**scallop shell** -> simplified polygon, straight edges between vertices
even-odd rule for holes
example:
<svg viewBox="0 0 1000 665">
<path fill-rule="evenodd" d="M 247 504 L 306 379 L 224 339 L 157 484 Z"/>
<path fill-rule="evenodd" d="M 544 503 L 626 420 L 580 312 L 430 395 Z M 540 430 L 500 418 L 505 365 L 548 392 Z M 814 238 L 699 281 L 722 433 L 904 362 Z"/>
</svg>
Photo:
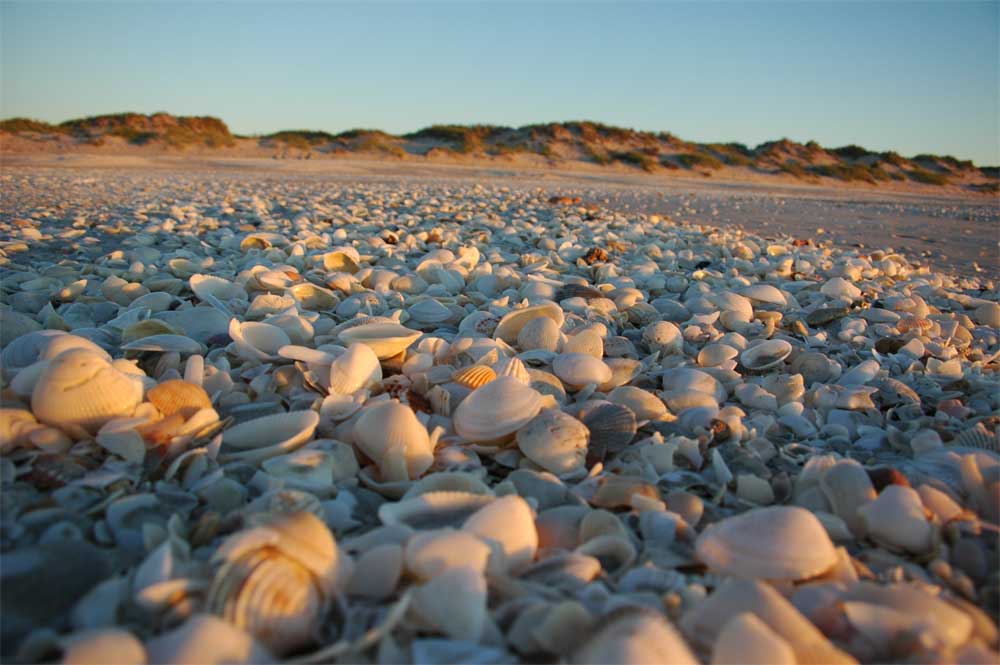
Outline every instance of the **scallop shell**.
<svg viewBox="0 0 1000 665">
<path fill-rule="evenodd" d="M 582 298 L 586 300 L 604 298 L 605 294 L 600 290 L 594 287 L 587 285 L 572 283 L 567 284 L 560 288 L 556 295 L 556 301 L 559 302 L 571 298 Z"/>
<path fill-rule="evenodd" d="M 474 390 L 483 386 L 497 378 L 497 374 L 491 367 L 483 365 L 472 365 L 459 369 L 452 373 L 452 378 L 455 382 L 465 386 Z"/>
<path fill-rule="evenodd" d="M 790 505 L 754 509 L 711 525 L 702 532 L 696 542 L 696 556 L 717 573 L 776 580 L 801 580 L 821 574 L 836 564 L 837 558 L 834 547 L 821 523 L 808 510 Z"/>
<path fill-rule="evenodd" d="M 355 343 L 349 346 L 347 350 L 330 364 L 329 383 L 330 394 L 350 395 L 359 390 L 370 388 L 382 381 L 383 374 L 379 360 L 372 349 L 365 344 Z"/>
<path fill-rule="evenodd" d="M 39 421 L 57 427 L 79 427 L 93 432 L 113 418 L 130 415 L 142 400 L 143 384 L 140 377 L 120 372 L 109 363 L 105 354 L 99 354 L 86 349 L 70 349 L 53 358 L 39 378 L 32 392 L 31 404 L 33 413 Z"/>
<path fill-rule="evenodd" d="M 514 357 L 504 357 L 493 364 L 493 368 L 498 378 L 503 377 L 510 377 L 526 385 L 530 385 L 531 379 L 528 369 L 525 364 L 520 358 Z"/>
<path fill-rule="evenodd" d="M 208 300 L 214 298 L 224 301 L 236 299 L 246 300 L 249 296 L 243 287 L 220 277 L 200 274 L 190 276 L 189 283 L 192 292 L 202 300 Z"/>
<path fill-rule="evenodd" d="M 291 340 L 285 331 L 277 326 L 261 322 L 241 322 L 235 318 L 230 321 L 229 332 L 239 356 L 247 360 L 269 361 L 279 359 L 278 352 L 283 346 L 291 345 Z"/>
<path fill-rule="evenodd" d="M 311 513 L 299 512 L 281 518 L 265 526 L 238 533 L 226 540 L 215 553 L 212 561 L 221 563 L 206 597 L 206 608 L 259 640 L 276 654 L 283 654 L 312 643 L 325 612 L 326 603 L 336 592 L 342 578 L 346 579 L 350 563 L 338 550 L 336 542 L 327 527 Z"/>
<path fill-rule="evenodd" d="M 358 342 L 368 345 L 375 352 L 379 359 L 385 359 L 397 355 L 406 349 L 423 334 L 419 331 L 410 329 L 396 323 L 371 323 L 356 326 L 341 331 L 338 336 L 341 341 L 346 344 L 351 344 Z"/>
<path fill-rule="evenodd" d="M 454 412 L 453 423 L 455 430 L 460 436 L 469 441 L 485 443 L 502 440 L 513 434 L 538 414 L 541 408 L 541 394 L 511 377 L 501 377 L 475 390 L 461 402 Z"/>
<path fill-rule="evenodd" d="M 207 392 L 199 385 L 178 379 L 162 382 L 147 392 L 146 399 L 154 405 L 164 417 L 179 413 L 185 420 L 201 409 L 211 408 L 212 404 Z"/>
<path fill-rule="evenodd" d="M 294 411 L 266 416 L 241 423 L 225 431 L 222 440 L 223 446 L 238 451 L 223 453 L 221 457 L 227 460 L 258 461 L 296 450 L 311 439 L 319 422 L 319 414 L 313 411 Z"/>
<path fill-rule="evenodd" d="M 376 463 L 383 481 L 402 481 L 416 479 L 433 464 L 433 448 L 427 429 L 417 418 L 410 408 L 394 400 L 365 409 L 355 424 L 354 433 L 357 447 Z"/>
<path fill-rule="evenodd" d="M 754 345 L 743 351 L 740 355 L 740 362 L 748 369 L 754 371 L 761 371 L 770 369 L 780 366 L 791 353 L 793 349 L 791 344 L 783 340 L 772 339 Z"/>
<path fill-rule="evenodd" d="M 556 409 L 549 409 L 542 412 L 517 432 L 516 437 L 518 448 L 533 462 L 546 470 L 556 474 L 567 474 L 582 468 L 585 463 L 590 433 L 587 427 L 577 419 Z"/>
<path fill-rule="evenodd" d="M 599 386 L 610 380 L 613 375 L 611 368 L 603 361 L 588 354 L 576 353 L 564 353 L 559 355 L 553 360 L 552 367 L 553 372 L 569 388 L 579 388 L 591 384 Z"/>
<path fill-rule="evenodd" d="M 557 304 L 550 302 L 545 302 L 541 304 L 513 310 L 502 317 L 497 325 L 493 335 L 495 339 L 500 339 L 509 344 L 516 344 L 518 336 L 521 331 L 528 322 L 537 317 L 543 316 L 552 319 L 560 329 L 565 319 L 563 311 Z"/>
<path fill-rule="evenodd" d="M 637 429 L 636 416 L 627 406 L 608 402 L 601 402 L 588 407 L 581 411 L 579 415 L 581 421 L 586 425 L 590 432 L 590 461 L 603 460 L 607 455 L 616 453 L 625 449 L 635 436 Z"/>
</svg>

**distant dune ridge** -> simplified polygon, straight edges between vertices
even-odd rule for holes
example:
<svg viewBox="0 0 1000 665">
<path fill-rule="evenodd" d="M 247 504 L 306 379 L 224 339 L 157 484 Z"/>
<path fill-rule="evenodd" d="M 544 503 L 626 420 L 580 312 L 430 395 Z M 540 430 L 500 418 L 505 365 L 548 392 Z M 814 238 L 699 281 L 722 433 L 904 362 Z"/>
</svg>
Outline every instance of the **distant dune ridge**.
<svg viewBox="0 0 1000 665">
<path fill-rule="evenodd" d="M 176 116 L 166 113 L 151 114 L 122 113 L 71 120 L 55 125 L 21 117 L 0 121 L 0 151 L 11 153 L 36 152 L 88 152 L 111 153 L 175 152 L 296 159 L 315 159 L 360 156 L 405 160 L 418 159 L 451 162 L 501 161 L 524 166 L 548 166 L 637 170 L 662 174 L 716 176 L 734 180 L 772 178 L 819 184 L 841 184 L 898 188 L 938 188 L 995 194 L 1000 191 L 1000 168 L 980 166 L 948 156 L 922 154 L 907 158 L 893 152 L 874 152 L 855 145 L 826 149 L 813 141 L 803 144 L 786 139 L 764 143 L 752 148 L 739 143 L 691 143 L 666 132 L 650 133 L 584 121 L 528 125 L 524 127 L 436 125 L 398 137 L 376 129 L 355 129 L 335 134 L 312 130 L 285 130 L 261 136 L 235 136 L 221 119 L 207 116 Z"/>
</svg>

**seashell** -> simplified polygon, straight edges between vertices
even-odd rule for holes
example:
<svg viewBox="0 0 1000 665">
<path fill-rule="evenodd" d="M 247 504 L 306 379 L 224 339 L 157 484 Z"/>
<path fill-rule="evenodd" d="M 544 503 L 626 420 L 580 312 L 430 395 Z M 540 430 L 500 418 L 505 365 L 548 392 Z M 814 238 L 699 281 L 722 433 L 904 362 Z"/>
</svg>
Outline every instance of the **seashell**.
<svg viewBox="0 0 1000 665">
<path fill-rule="evenodd" d="M 283 347 L 291 344 L 291 340 L 284 330 L 277 326 L 261 322 L 241 322 L 235 318 L 230 321 L 229 334 L 232 339 L 238 355 L 246 360 L 270 361 L 279 359 L 278 351 Z"/>
<path fill-rule="evenodd" d="M 448 307 L 437 300 L 429 297 L 418 300 L 406 310 L 412 320 L 422 325 L 435 324 L 440 324 L 456 316 Z"/>
<path fill-rule="evenodd" d="M 656 487 L 640 478 L 618 475 L 607 475 L 602 477 L 596 491 L 590 501 L 592 505 L 610 510 L 618 508 L 631 508 L 634 496 L 644 497 L 656 500 L 660 500 L 660 494 Z"/>
<path fill-rule="evenodd" d="M 325 602 L 334 595 L 349 573 L 350 560 L 339 552 L 335 540 L 325 525 L 311 513 L 301 512 L 284 516 L 264 526 L 237 533 L 226 540 L 213 555 L 213 561 L 220 564 L 206 598 L 206 609 L 257 638 L 275 654 L 282 654 L 312 643 L 319 623 L 323 619 Z"/>
<path fill-rule="evenodd" d="M 820 477 L 820 488 L 836 515 L 843 519 L 853 534 L 860 539 L 865 536 L 865 524 L 858 511 L 861 507 L 876 499 L 876 492 L 866 471 L 859 463 L 853 460 L 845 459 L 838 462 L 824 471 Z"/>
<path fill-rule="evenodd" d="M 636 415 L 627 407 L 619 404 L 609 403 L 599 403 L 581 411 L 579 415 L 580 419 L 590 432 L 590 450 L 588 454 L 588 463 L 603 460 L 607 455 L 612 455 L 625 449 L 635 436 L 637 430 Z"/>
<path fill-rule="evenodd" d="M 992 433 L 980 422 L 972 427 L 966 429 L 957 435 L 953 441 L 954 445 L 973 448 L 977 448 L 994 452 L 1000 452 L 1000 428 L 998 428 Z"/>
<path fill-rule="evenodd" d="M 402 525 L 415 529 L 437 529 L 451 526 L 458 527 L 470 516 L 487 504 L 495 500 L 495 496 L 466 492 L 444 491 L 433 491 L 393 503 L 384 503 L 378 509 L 378 517 L 386 526 Z"/>
<path fill-rule="evenodd" d="M 289 287 L 286 293 L 292 297 L 299 305 L 303 309 L 311 311 L 325 311 L 334 310 L 341 300 L 330 290 L 308 282 L 304 282 Z"/>
<path fill-rule="evenodd" d="M 250 304 L 245 313 L 245 318 L 249 320 L 259 320 L 285 311 L 291 308 L 295 307 L 296 301 L 292 298 L 268 293 L 266 294 L 257 295 Z"/>
<path fill-rule="evenodd" d="M 195 274 L 190 277 L 189 282 L 190 289 L 198 298 L 204 301 L 214 298 L 223 301 L 236 299 L 245 301 L 249 296 L 244 288 L 225 279 L 215 276 L 199 274 Z"/>
<path fill-rule="evenodd" d="M 497 325 L 493 335 L 494 339 L 500 339 L 509 344 L 516 344 L 520 332 L 532 319 L 543 316 L 552 319 L 560 329 L 564 323 L 564 314 L 560 306 L 552 302 L 545 302 L 541 304 L 513 310 L 503 316 Z"/>
<path fill-rule="evenodd" d="M 167 311 L 157 314 L 157 319 L 162 319 L 185 335 L 203 344 L 207 344 L 212 338 L 221 335 L 227 334 L 231 318 L 214 307 L 206 306 L 200 306 L 183 310 Z"/>
<path fill-rule="evenodd" d="M 579 388 L 591 384 L 600 385 L 610 380 L 613 376 L 611 368 L 601 360 L 590 355 L 578 353 L 564 353 L 557 356 L 553 361 L 552 366 L 553 372 L 568 388 Z"/>
<path fill-rule="evenodd" d="M 30 332 L 15 339 L 6 346 L 0 356 L 0 360 L 7 371 L 14 373 L 35 363 L 44 360 L 50 360 L 63 352 L 73 348 L 87 349 L 110 360 L 110 356 L 102 349 L 91 341 L 85 338 L 68 334 L 60 330 L 41 330 Z"/>
<path fill-rule="evenodd" d="M 63 657 L 62 662 L 68 665 L 98 665 L 112 661 L 124 665 L 146 665 L 147 659 L 146 650 L 138 639 L 126 630 L 115 628 L 106 628 L 98 630 L 79 632 L 62 639 Z"/>
<path fill-rule="evenodd" d="M 347 350 L 330 364 L 329 383 L 329 390 L 331 394 L 350 395 L 362 389 L 369 389 L 382 381 L 382 369 L 378 358 L 373 350 L 369 346 L 359 343 L 352 343 Z"/>
<path fill-rule="evenodd" d="M 482 540 L 471 533 L 450 528 L 444 528 L 427 531 L 421 531 L 415 534 L 407 541 L 404 554 L 406 569 L 420 580 L 428 580 L 438 576 L 450 569 L 461 567 L 469 567 L 480 573 L 485 571 L 492 548 Z"/>
<path fill-rule="evenodd" d="M 319 259 L 324 269 L 330 272 L 341 272 L 353 274 L 359 272 L 361 259 L 357 250 L 352 247 L 345 246 L 336 248 L 321 255 Z"/>
<path fill-rule="evenodd" d="M 698 537 L 695 547 L 697 557 L 711 569 L 722 574 L 732 574 L 774 580 L 801 580 L 821 574 L 836 564 L 836 555 L 834 547 L 821 523 L 809 511 L 793 506 L 775 506 L 764 508 L 756 508 L 709 526 Z"/>
<path fill-rule="evenodd" d="M 501 377 L 475 390 L 461 402 L 454 412 L 453 423 L 456 433 L 468 441 L 485 443 L 503 440 L 513 434 L 537 415 L 541 408 L 541 394 L 511 377 Z"/>
<path fill-rule="evenodd" d="M 487 618 L 487 593 L 486 580 L 481 572 L 469 567 L 455 567 L 447 570 L 416 589 L 413 596 L 412 607 L 415 612 L 423 621 L 453 640 L 462 640 L 475 643 L 480 640 Z"/>
<path fill-rule="evenodd" d="M 726 344 L 718 343 L 711 343 L 702 348 L 699 352 L 697 359 L 700 366 L 705 367 L 719 366 L 728 361 L 736 358 L 739 354 L 739 350 Z"/>
<path fill-rule="evenodd" d="M 385 359 L 397 355 L 406 349 L 423 334 L 419 331 L 413 330 L 395 323 L 373 323 L 360 325 L 341 331 L 338 336 L 341 342 L 349 345 L 357 342 L 365 344 L 373 350 L 379 359 Z"/>
<path fill-rule="evenodd" d="M 509 572 L 516 572 L 522 570 L 534 559 L 538 546 L 538 536 L 535 526 L 535 518 L 530 506 L 521 496 L 509 495 L 497 499 L 486 504 L 467 519 L 462 526 L 463 530 L 477 535 L 492 546 L 499 549 L 503 556 L 503 568 Z"/>
<path fill-rule="evenodd" d="M 159 335 L 179 335 L 180 332 L 165 322 L 159 319 L 145 319 L 127 326 L 122 332 L 122 341 L 126 343 L 132 342 L 147 337 Z"/>
<path fill-rule="evenodd" d="M 183 335 L 167 334 L 158 334 L 143 337 L 122 346 L 122 351 L 148 351 L 165 353 L 174 352 L 185 354 L 201 354 L 205 352 L 205 348 L 197 341 Z"/>
<path fill-rule="evenodd" d="M 347 589 L 348 594 L 375 600 L 385 600 L 393 594 L 402 576 L 403 570 L 403 549 L 398 544 L 386 543 L 367 550 L 356 560 Z"/>
<path fill-rule="evenodd" d="M 497 377 L 510 377 L 525 385 L 531 385 L 531 376 L 525 364 L 520 358 L 514 357 L 504 357 L 494 363 L 493 368 Z"/>
<path fill-rule="evenodd" d="M 16 339 L 29 333 L 41 330 L 42 326 L 29 315 L 4 306 L 0 308 L 0 346 L 4 347 L 4 351 Z"/>
<path fill-rule="evenodd" d="M 981 325 L 987 326 L 996 329 L 1000 328 L 1000 303 L 991 302 L 983 304 L 976 308 L 973 314 L 974 320 Z"/>
<path fill-rule="evenodd" d="M 76 348 L 64 352 L 54 358 L 42 372 L 32 392 L 31 403 L 33 415 L 41 422 L 60 428 L 80 428 L 93 432 L 113 418 L 131 415 L 136 406 L 142 401 L 143 385 L 140 377 L 121 372 L 114 368 L 103 353 L 99 354 L 83 348 Z"/>
<path fill-rule="evenodd" d="M 179 413 L 186 420 L 199 410 L 212 408 L 211 401 L 206 391 L 200 386 L 180 379 L 164 381 L 148 391 L 145 398 L 153 404 L 162 415 L 169 416 Z"/>
<path fill-rule="evenodd" d="M 582 298 L 586 300 L 601 298 L 605 297 L 604 293 L 598 289 L 591 286 L 582 284 L 571 283 L 563 286 L 556 292 L 556 301 L 559 302 L 572 298 Z"/>
<path fill-rule="evenodd" d="M 768 370 L 780 366 L 792 351 L 792 345 L 783 340 L 771 339 L 754 345 L 743 351 L 740 355 L 740 363 L 749 370 L 756 371 Z"/>
<path fill-rule="evenodd" d="M 562 340 L 562 336 L 559 326 L 556 321 L 546 316 L 541 316 L 530 320 L 522 327 L 517 336 L 517 345 L 522 351 L 539 350 L 554 352 L 558 351 Z"/>
<path fill-rule="evenodd" d="M 860 289 L 848 281 L 841 277 L 835 277 L 830 279 L 821 286 L 820 291 L 823 294 L 831 298 L 845 298 L 854 301 L 860 299 L 862 294 Z"/>
<path fill-rule="evenodd" d="M 644 609 L 629 609 L 620 611 L 602 619 L 597 630 L 584 639 L 582 643 L 570 656 L 568 661 L 575 665 L 597 665 L 611 663 L 622 665 L 640 665 L 667 661 L 679 665 L 696 665 L 698 661 L 679 634 L 660 613 Z"/>
<path fill-rule="evenodd" d="M 568 336 L 563 346 L 563 353 L 577 353 L 589 355 L 599 360 L 604 356 L 604 342 L 602 336 L 596 331 L 592 329 L 586 329 L 580 332 L 575 332 Z"/>
<path fill-rule="evenodd" d="M 354 426 L 356 445 L 377 465 L 383 480 L 396 481 L 417 479 L 433 462 L 433 447 L 426 428 L 416 417 L 410 408 L 392 400 L 364 410 Z"/>
<path fill-rule="evenodd" d="M 287 413 L 280 413 L 246 421 L 228 429 L 223 433 L 222 444 L 235 452 L 225 452 L 220 457 L 225 460 L 235 460 L 256 461 L 291 452 L 299 448 L 311 439 L 319 422 L 319 414 L 313 411 L 295 411 Z"/>
<path fill-rule="evenodd" d="M 680 330 L 674 323 L 667 321 L 657 321 L 647 326 L 643 331 L 642 338 L 652 352 L 660 352 L 663 356 L 682 352 L 684 338 Z"/>
<path fill-rule="evenodd" d="M 635 420 L 658 420 L 668 412 L 666 406 L 660 398 L 646 390 L 631 386 L 621 386 L 613 389 L 608 395 L 608 401 L 627 407 L 634 415 Z"/>
<path fill-rule="evenodd" d="M 149 662 L 170 665 L 182 665 L 186 663 L 204 663 L 208 665 L 221 665 L 225 663 L 258 663 L 271 661 L 274 657 L 249 635 L 228 622 L 209 615 L 195 614 L 179 627 L 151 639 L 145 644 Z"/>
<path fill-rule="evenodd" d="M 665 371 L 661 381 L 665 392 L 682 394 L 695 392 L 710 396 L 716 404 L 721 403 L 726 398 L 726 391 L 722 384 L 710 374 L 704 371 L 691 368 L 678 368 Z"/>
<path fill-rule="evenodd" d="M 898 485 L 890 485 L 881 491 L 876 499 L 863 505 L 856 510 L 870 538 L 880 544 L 893 550 L 921 554 L 929 551 L 933 543 L 933 528 L 926 518 L 919 494 L 911 488 Z"/>
<path fill-rule="evenodd" d="M 774 305 L 782 307 L 787 305 L 787 299 L 781 291 L 772 285 L 769 284 L 757 283 L 743 289 L 741 294 L 753 302 Z"/>
<path fill-rule="evenodd" d="M 578 420 L 556 409 L 544 410 L 517 432 L 516 436 L 518 448 L 533 462 L 546 470 L 556 474 L 566 474 L 583 468 L 586 458 L 590 432 L 586 426 Z"/>
<path fill-rule="evenodd" d="M 455 382 L 465 386 L 474 390 L 481 387 L 497 378 L 496 372 L 491 367 L 483 365 L 471 365 L 453 372 L 451 376 Z"/>
<path fill-rule="evenodd" d="M 791 362 L 790 368 L 792 372 L 802 375 L 806 386 L 815 383 L 827 383 L 839 377 L 841 372 L 841 367 L 837 362 L 818 352 L 807 352 L 797 354 Z"/>
<path fill-rule="evenodd" d="M 247 234 L 240 242 L 240 250 L 246 252 L 252 249 L 264 250 L 276 246 L 281 247 L 287 245 L 287 239 L 281 233 L 256 232 Z"/>
<path fill-rule="evenodd" d="M 713 648 L 712 663 L 720 665 L 740 665 L 746 663 L 764 663 L 778 665 L 794 665 L 797 661 L 793 650 L 788 643 L 773 631 L 762 621 L 752 614 L 745 612 L 732 617 L 721 630 Z"/>
<path fill-rule="evenodd" d="M 811 312 L 805 318 L 806 323 L 812 326 L 822 326 L 831 323 L 848 315 L 851 311 L 849 307 L 837 306 L 831 307 L 822 307 Z"/>
</svg>

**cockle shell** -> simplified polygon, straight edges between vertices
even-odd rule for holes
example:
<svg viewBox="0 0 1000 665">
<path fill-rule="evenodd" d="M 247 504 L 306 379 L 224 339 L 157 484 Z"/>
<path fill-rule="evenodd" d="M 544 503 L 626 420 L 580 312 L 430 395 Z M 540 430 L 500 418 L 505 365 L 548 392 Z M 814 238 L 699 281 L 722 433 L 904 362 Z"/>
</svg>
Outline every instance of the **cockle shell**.
<svg viewBox="0 0 1000 665">
<path fill-rule="evenodd" d="M 236 460 L 256 461 L 291 452 L 302 446 L 312 438 L 319 421 L 319 414 L 313 411 L 296 411 L 265 416 L 241 423 L 223 432 L 222 445 L 235 451 L 223 453 L 222 458 Z"/>
<path fill-rule="evenodd" d="M 185 420 L 201 409 L 212 408 L 211 401 L 206 391 L 201 386 L 179 379 L 164 381 L 149 390 L 146 395 L 146 399 L 154 405 L 164 417 L 179 413 Z"/>
<path fill-rule="evenodd" d="M 365 409 L 355 424 L 354 430 L 357 447 L 377 465 L 384 481 L 416 480 L 433 462 L 433 449 L 427 429 L 416 417 L 411 409 L 394 400 Z"/>
<path fill-rule="evenodd" d="M 786 358 L 790 355 L 793 349 L 791 344 L 783 340 L 771 339 L 749 347 L 740 354 L 740 361 L 748 370 L 761 371 L 775 368 L 781 365 Z"/>
<path fill-rule="evenodd" d="M 558 351 L 561 344 L 562 337 L 559 326 L 554 319 L 544 316 L 540 316 L 531 320 L 521 328 L 517 336 L 517 345 L 522 351 L 535 350 Z"/>
<path fill-rule="evenodd" d="M 590 432 L 582 422 L 556 409 L 549 409 L 542 412 L 517 432 L 516 436 L 518 448 L 532 461 L 546 470 L 556 474 L 570 473 L 583 467 L 585 463 Z"/>
<path fill-rule="evenodd" d="M 230 321 L 229 334 L 240 357 L 249 360 L 269 361 L 278 359 L 278 350 L 282 347 L 291 344 L 291 340 L 284 330 L 277 326 L 261 322 L 241 322 L 235 318 Z"/>
<path fill-rule="evenodd" d="M 359 343 L 354 343 L 349 346 L 347 350 L 330 364 L 329 389 L 331 394 L 350 395 L 359 390 L 371 388 L 382 380 L 382 369 L 378 358 L 373 350 L 369 346 Z"/>
<path fill-rule="evenodd" d="M 588 457 L 591 462 L 605 459 L 607 455 L 617 453 L 625 449 L 634 437 L 637 430 L 636 416 L 627 406 L 609 402 L 593 402 L 579 412 L 580 419 L 590 432 L 590 450 Z"/>
<path fill-rule="evenodd" d="M 699 559 L 718 573 L 778 580 L 799 580 L 819 575 L 836 564 L 836 555 L 834 547 L 821 523 L 807 510 L 789 505 L 754 509 L 706 527 L 696 541 L 696 553 Z"/>
<path fill-rule="evenodd" d="M 517 495 L 509 495 L 497 499 L 482 507 L 463 523 L 463 530 L 475 534 L 499 549 L 503 556 L 503 568 L 511 573 L 524 569 L 534 558 L 538 547 L 538 538 L 533 511 L 525 499 Z"/>
<path fill-rule="evenodd" d="M 139 376 L 123 373 L 114 368 L 104 355 L 85 349 L 71 349 L 54 358 L 42 373 L 34 387 L 31 400 L 32 412 L 39 421 L 57 427 L 78 427 L 94 432 L 105 423 L 115 417 L 131 415 L 136 406 L 142 401 L 143 383 Z"/>
<path fill-rule="evenodd" d="M 528 369 L 524 362 L 519 357 L 503 357 L 493 364 L 492 368 L 495 372 L 497 377 L 511 377 L 523 384 L 530 385 L 531 379 Z"/>
<path fill-rule="evenodd" d="M 560 328 L 566 318 L 560 306 L 551 302 L 545 302 L 541 304 L 513 310 L 502 317 L 497 325 L 493 335 L 495 339 L 500 339 L 509 344 L 516 344 L 521 330 L 533 319 L 539 317 L 546 317 L 552 319 L 556 326 Z"/>
<path fill-rule="evenodd" d="M 475 390 L 461 402 L 454 412 L 453 422 L 456 432 L 468 441 L 485 443 L 502 440 L 513 434 L 538 414 L 541 408 L 541 394 L 511 377 L 501 377 Z"/>
<path fill-rule="evenodd" d="M 875 500 L 866 503 L 856 510 L 870 538 L 889 548 L 917 554 L 926 553 L 932 546 L 933 527 L 927 520 L 919 494 L 913 488 L 897 485 L 890 485 L 884 489 Z"/>
<path fill-rule="evenodd" d="M 497 374 L 491 367 L 483 365 L 472 365 L 459 369 L 452 373 L 452 378 L 455 382 L 465 386 L 474 390 L 483 386 L 497 378 Z"/>
<path fill-rule="evenodd" d="M 397 355 L 406 349 L 422 335 L 422 333 L 395 323 L 372 323 L 357 326 L 343 330 L 339 334 L 339 339 L 346 344 L 352 344 L 358 342 L 368 345 L 375 353 L 379 359 L 385 359 Z"/>
<path fill-rule="evenodd" d="M 285 516 L 267 525 L 238 533 L 226 540 L 215 553 L 212 560 L 221 564 L 209 590 L 206 602 L 207 609 L 255 637 L 278 655 L 312 643 L 327 600 L 333 596 L 349 575 L 350 560 L 340 553 L 332 534 L 320 520 L 307 511 Z"/>
</svg>

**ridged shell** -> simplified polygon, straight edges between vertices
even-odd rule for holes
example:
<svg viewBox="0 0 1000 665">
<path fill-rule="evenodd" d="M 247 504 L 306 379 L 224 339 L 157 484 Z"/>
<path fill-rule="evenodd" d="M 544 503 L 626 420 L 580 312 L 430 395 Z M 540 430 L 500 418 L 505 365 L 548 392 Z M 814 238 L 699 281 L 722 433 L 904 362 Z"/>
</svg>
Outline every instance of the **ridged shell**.
<svg viewBox="0 0 1000 665">
<path fill-rule="evenodd" d="M 246 300 L 248 295 L 245 289 L 240 285 L 219 277 L 209 275 L 195 274 L 190 277 L 189 284 L 192 291 L 197 297 L 206 301 L 210 296 L 223 301 L 235 299 Z"/>
<path fill-rule="evenodd" d="M 900 334 L 904 334 L 911 331 L 916 331 L 921 332 L 926 331 L 933 327 L 933 321 L 925 318 L 918 318 L 908 317 L 900 319 L 896 324 L 896 327 Z"/>
<path fill-rule="evenodd" d="M 559 327 L 553 319 L 542 316 L 531 320 L 523 326 L 517 336 L 517 345 L 522 351 L 535 350 L 539 349 L 554 352 L 558 350 L 561 343 L 561 333 Z"/>
<path fill-rule="evenodd" d="M 199 410 L 212 407 L 211 401 L 206 391 L 201 386 L 179 379 L 164 381 L 148 391 L 146 397 L 165 417 L 178 413 L 186 419 Z"/>
<path fill-rule="evenodd" d="M 434 529 L 448 527 L 458 527 L 470 516 L 487 504 L 495 500 L 495 496 L 466 492 L 444 491 L 433 491 L 392 503 L 384 503 L 378 509 L 379 519 L 386 525 L 404 525 L 414 529 Z"/>
<path fill-rule="evenodd" d="M 567 474 L 584 467 L 591 432 L 582 422 L 556 409 L 549 409 L 543 411 L 518 431 L 516 437 L 518 448 L 533 462 L 546 470 L 556 474 Z"/>
<path fill-rule="evenodd" d="M 515 344 L 519 333 L 528 322 L 537 317 L 542 316 L 550 318 L 561 328 L 564 321 L 564 314 L 560 306 L 550 301 L 545 303 L 511 311 L 502 317 L 494 332 L 494 338 L 501 339 L 509 344 Z"/>
<path fill-rule="evenodd" d="M 748 370 L 760 371 L 774 368 L 780 366 L 793 350 L 791 344 L 783 340 L 766 340 L 743 351 L 740 355 L 740 361 Z"/>
<path fill-rule="evenodd" d="M 528 369 L 522 360 L 516 357 L 503 357 L 493 364 L 493 368 L 498 378 L 503 377 L 510 377 L 526 385 L 530 385 L 531 379 Z"/>
<path fill-rule="evenodd" d="M 452 379 L 458 383 L 474 390 L 483 386 L 497 378 L 497 374 L 491 367 L 483 365 L 472 365 L 459 369 L 452 373 Z"/>
<path fill-rule="evenodd" d="M 716 573 L 777 580 L 801 580 L 821 574 L 836 564 L 837 556 L 834 547 L 821 523 L 807 510 L 793 506 L 777 506 L 755 509 L 723 520 L 707 527 L 696 540 L 696 556 Z"/>
<path fill-rule="evenodd" d="M 567 284 L 560 288 L 556 295 L 556 301 L 560 302 L 567 299 L 578 297 L 586 300 L 600 298 L 604 298 L 605 294 L 597 288 L 588 285 L 574 284 Z"/>
<path fill-rule="evenodd" d="M 222 457 L 229 459 L 241 459 L 249 461 L 256 461 L 282 454 L 288 453 L 302 446 L 311 439 L 319 422 L 319 414 L 313 411 L 295 411 L 266 416 L 241 423 L 224 431 L 222 445 L 239 452 L 223 453 Z"/>
<path fill-rule="evenodd" d="M 511 377 L 500 377 L 473 392 L 460 403 L 454 414 L 453 423 L 456 432 L 466 440 L 476 442 L 491 442 L 503 439 L 511 435 L 536 416 L 541 408 L 541 397 L 539 393 Z"/>
<path fill-rule="evenodd" d="M 241 322 L 235 318 L 230 321 L 229 332 L 239 356 L 247 360 L 269 361 L 278 359 L 278 351 L 284 346 L 291 344 L 291 340 L 286 332 L 280 327 L 262 322 Z"/>
<path fill-rule="evenodd" d="M 580 414 L 580 419 L 590 432 L 590 440 L 591 458 L 602 459 L 609 454 L 613 454 L 625 449 L 635 436 L 637 429 L 636 415 L 627 407 L 620 404 L 605 402 L 584 409 Z"/>
<path fill-rule="evenodd" d="M 433 462 L 433 450 L 427 430 L 409 407 L 394 400 L 365 409 L 355 424 L 354 431 L 357 446 L 378 466 L 383 481 L 396 481 L 417 479 Z"/>
<path fill-rule="evenodd" d="M 379 359 L 385 359 L 397 355 L 406 349 L 422 335 L 422 333 L 395 323 L 373 323 L 355 326 L 341 331 L 338 336 L 343 343 L 348 344 L 358 342 L 368 345 L 375 352 Z"/>
<path fill-rule="evenodd" d="M 32 412 L 39 421 L 57 427 L 81 427 L 93 432 L 112 418 L 131 415 L 136 406 L 142 401 L 143 386 L 141 377 L 120 372 L 111 365 L 104 355 L 85 349 L 71 349 L 55 357 L 41 375 L 33 390 L 31 402 Z"/>
<path fill-rule="evenodd" d="M 958 446 L 978 448 L 995 452 L 1000 452 L 1000 427 L 992 433 L 980 422 L 974 426 L 964 430 L 954 439 L 953 444 Z"/>
<path fill-rule="evenodd" d="M 330 394 L 350 395 L 361 389 L 370 388 L 382 380 L 382 370 L 379 360 L 372 349 L 364 344 L 356 343 L 350 345 L 346 351 L 332 362 L 330 366 L 329 383 Z"/>
<path fill-rule="evenodd" d="M 328 528 L 310 512 L 298 512 L 265 526 L 235 534 L 220 546 L 212 560 L 222 563 L 208 592 L 206 608 L 259 640 L 276 654 L 283 654 L 313 642 L 328 599 L 336 592 L 340 576 L 346 577 L 348 562 L 342 557 Z"/>
</svg>

